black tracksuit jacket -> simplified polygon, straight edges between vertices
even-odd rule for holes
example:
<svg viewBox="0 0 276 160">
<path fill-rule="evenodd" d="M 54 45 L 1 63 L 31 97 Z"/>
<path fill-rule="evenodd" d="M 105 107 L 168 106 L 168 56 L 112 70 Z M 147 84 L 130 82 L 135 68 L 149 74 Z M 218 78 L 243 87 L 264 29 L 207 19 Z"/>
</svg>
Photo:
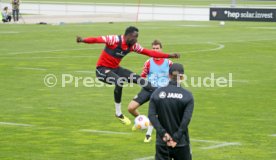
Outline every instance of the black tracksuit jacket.
<svg viewBox="0 0 276 160">
<path fill-rule="evenodd" d="M 188 128 L 189 123 L 191 119 L 194 107 L 194 100 L 192 94 L 188 91 L 180 86 L 178 86 L 176 81 L 171 80 L 168 86 L 159 88 L 153 93 L 150 100 L 148 116 L 150 120 L 157 132 L 156 137 L 156 145 L 167 145 L 162 139 L 166 132 L 172 136 L 173 140 L 177 142 L 177 147 L 185 146 L 190 143 L 189 139 Z"/>
</svg>

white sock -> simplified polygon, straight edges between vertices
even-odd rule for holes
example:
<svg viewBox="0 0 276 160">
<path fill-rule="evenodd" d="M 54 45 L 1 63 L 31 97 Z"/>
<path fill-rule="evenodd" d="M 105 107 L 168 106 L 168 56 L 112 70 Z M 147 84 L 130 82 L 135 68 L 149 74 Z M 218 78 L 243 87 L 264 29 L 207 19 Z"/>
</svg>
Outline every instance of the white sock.
<svg viewBox="0 0 276 160">
<path fill-rule="evenodd" d="M 121 103 L 115 103 L 115 105 L 116 115 L 119 116 L 122 114 L 121 107 Z"/>
<path fill-rule="evenodd" d="M 150 137 L 153 131 L 153 126 L 151 125 L 150 124 L 147 130 L 146 135 L 150 135 Z"/>
</svg>

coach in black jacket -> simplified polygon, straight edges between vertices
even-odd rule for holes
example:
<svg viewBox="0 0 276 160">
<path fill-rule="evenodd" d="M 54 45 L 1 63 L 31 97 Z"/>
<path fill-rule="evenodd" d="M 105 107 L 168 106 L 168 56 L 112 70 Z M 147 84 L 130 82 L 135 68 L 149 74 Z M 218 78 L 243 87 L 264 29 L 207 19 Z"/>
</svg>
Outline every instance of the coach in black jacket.
<svg viewBox="0 0 276 160">
<path fill-rule="evenodd" d="M 183 66 L 180 64 L 174 63 L 170 68 L 169 72 L 170 76 L 170 82 L 168 86 L 157 89 L 152 95 L 150 100 L 149 113 L 149 118 L 157 132 L 156 137 L 156 151 L 155 160 L 170 160 L 174 157 L 174 160 L 191 160 L 192 158 L 190 150 L 190 145 L 188 130 L 188 126 L 192 116 L 194 106 L 194 102 L 192 94 L 188 91 L 180 86 L 180 82 L 183 78 L 184 70 Z"/>
</svg>

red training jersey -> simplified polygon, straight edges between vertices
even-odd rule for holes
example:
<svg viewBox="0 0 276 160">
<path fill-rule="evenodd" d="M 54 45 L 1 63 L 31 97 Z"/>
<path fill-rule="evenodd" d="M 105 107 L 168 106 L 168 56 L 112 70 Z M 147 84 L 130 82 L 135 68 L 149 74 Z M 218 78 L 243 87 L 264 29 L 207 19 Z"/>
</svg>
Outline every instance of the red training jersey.
<svg viewBox="0 0 276 160">
<path fill-rule="evenodd" d="M 104 43 L 106 48 L 113 50 L 114 50 L 118 47 L 119 43 L 119 36 L 117 35 L 107 35 L 109 36 L 91 37 L 90 37 L 83 39 L 83 42 L 92 44 L 95 43 Z M 105 49 L 103 49 L 101 54 L 96 65 L 97 67 L 102 66 L 110 68 L 115 68 L 119 67 L 119 65 L 122 59 L 111 55 L 107 53 Z M 143 48 L 140 44 L 136 43 L 134 45 L 130 46 L 130 52 L 134 52 L 152 57 L 159 58 L 168 58 L 169 56 L 169 54 L 167 54 Z M 121 36 L 121 47 L 124 51 L 128 49 L 128 45 L 127 45 L 123 35 L 119 35 Z"/>
</svg>

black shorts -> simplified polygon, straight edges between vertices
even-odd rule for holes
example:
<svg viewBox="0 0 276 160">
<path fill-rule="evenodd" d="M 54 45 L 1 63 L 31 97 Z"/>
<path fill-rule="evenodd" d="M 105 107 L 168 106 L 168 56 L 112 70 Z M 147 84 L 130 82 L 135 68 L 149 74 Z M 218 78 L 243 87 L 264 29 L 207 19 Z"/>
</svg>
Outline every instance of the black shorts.
<svg viewBox="0 0 276 160">
<path fill-rule="evenodd" d="M 129 70 L 121 67 L 115 68 L 99 67 L 97 67 L 96 72 L 96 77 L 101 81 L 108 84 L 114 84 L 120 77 L 125 78 L 126 81 L 130 81 L 129 80 L 128 78 L 132 75 L 130 74 L 136 74 Z M 124 80 L 123 78 L 122 80 Z"/>
<path fill-rule="evenodd" d="M 147 102 L 148 102 L 153 92 L 148 91 L 143 88 L 141 90 L 133 99 L 135 101 L 138 103 L 140 104 L 138 105 L 142 105 Z"/>
<path fill-rule="evenodd" d="M 135 83 L 135 84 L 139 83 L 139 85 L 143 87 L 145 90 L 149 91 L 153 91 L 157 88 L 151 85 L 151 83 L 144 79 L 140 76 L 136 74 L 129 70 L 122 67 L 114 68 L 109 68 L 101 66 L 102 67 L 97 67 L 96 72 L 96 77 L 101 81 L 108 84 L 115 84 L 117 88 L 118 87 L 122 87 L 124 83 Z"/>
<path fill-rule="evenodd" d="M 177 147 L 173 148 L 165 146 L 157 145 L 156 146 L 156 151 L 155 160 L 172 160 L 172 157 L 175 160 L 192 160 L 192 154 L 191 156 L 190 146 L 188 145 L 181 147 Z"/>
</svg>

